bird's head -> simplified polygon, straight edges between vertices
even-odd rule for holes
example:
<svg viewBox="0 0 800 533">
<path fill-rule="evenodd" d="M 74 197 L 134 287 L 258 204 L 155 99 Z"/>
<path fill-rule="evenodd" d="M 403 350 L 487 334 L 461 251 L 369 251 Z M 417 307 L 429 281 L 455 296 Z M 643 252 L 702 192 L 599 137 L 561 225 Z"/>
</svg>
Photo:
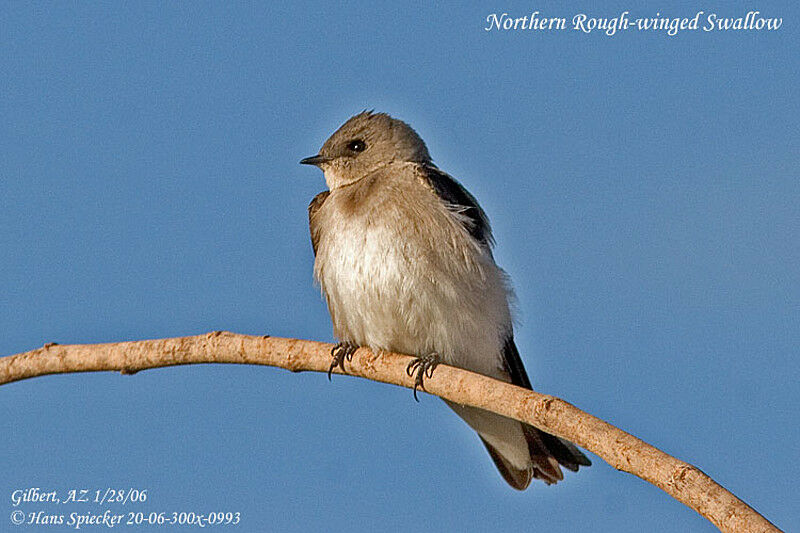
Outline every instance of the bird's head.
<svg viewBox="0 0 800 533">
<path fill-rule="evenodd" d="M 430 163 L 431 159 L 425 144 L 416 132 L 407 124 L 384 113 L 362 112 L 346 121 L 324 144 L 317 155 L 303 159 L 299 163 L 314 165 L 323 170 L 328 187 L 332 190 L 356 182 L 378 168 L 395 161 L 407 162 Z"/>
</svg>

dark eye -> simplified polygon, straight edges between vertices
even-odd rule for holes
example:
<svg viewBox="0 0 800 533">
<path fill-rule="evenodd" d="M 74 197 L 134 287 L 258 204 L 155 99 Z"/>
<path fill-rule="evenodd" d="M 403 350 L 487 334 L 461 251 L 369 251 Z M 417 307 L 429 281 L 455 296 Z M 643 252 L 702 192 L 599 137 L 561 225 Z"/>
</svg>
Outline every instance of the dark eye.
<svg viewBox="0 0 800 533">
<path fill-rule="evenodd" d="M 348 149 L 355 152 L 363 152 L 366 148 L 366 143 L 360 139 L 358 140 L 354 140 L 349 142 L 347 146 Z"/>
</svg>

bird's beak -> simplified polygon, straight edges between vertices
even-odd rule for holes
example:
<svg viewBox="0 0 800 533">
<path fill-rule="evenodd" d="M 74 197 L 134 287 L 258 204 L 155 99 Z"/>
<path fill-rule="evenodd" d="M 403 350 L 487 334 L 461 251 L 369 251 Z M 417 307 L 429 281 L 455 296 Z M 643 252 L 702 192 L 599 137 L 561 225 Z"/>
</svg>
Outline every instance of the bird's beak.
<svg viewBox="0 0 800 533">
<path fill-rule="evenodd" d="M 303 159 L 298 163 L 309 165 L 319 166 L 329 161 L 330 158 L 319 155 L 312 156 Z"/>
</svg>

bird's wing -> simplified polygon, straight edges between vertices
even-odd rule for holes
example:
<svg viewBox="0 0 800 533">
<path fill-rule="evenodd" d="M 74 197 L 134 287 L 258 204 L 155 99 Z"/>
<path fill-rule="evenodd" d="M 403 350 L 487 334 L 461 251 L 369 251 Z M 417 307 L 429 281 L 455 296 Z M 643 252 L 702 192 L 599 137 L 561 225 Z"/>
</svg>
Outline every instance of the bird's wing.
<svg viewBox="0 0 800 533">
<path fill-rule="evenodd" d="M 511 383 L 517 386 L 532 390 L 532 386 L 514 341 L 513 334 L 506 339 L 503 349 L 503 357 L 505 366 L 511 380 Z"/>
<path fill-rule="evenodd" d="M 523 424 L 523 430 L 526 436 L 531 454 L 534 459 L 539 455 L 551 455 L 564 467 L 573 471 L 577 471 L 579 466 L 591 466 L 590 460 L 572 443 L 528 425 Z M 513 336 L 509 336 L 504 344 L 503 353 L 504 364 L 513 384 L 527 389 L 532 390 L 531 384 L 514 341 Z M 546 448 L 546 452 L 543 454 L 542 445 Z"/>
<path fill-rule="evenodd" d="M 316 257 L 319 238 L 319 227 L 315 219 L 315 215 L 321 207 L 329 195 L 330 191 L 323 191 L 316 195 L 310 203 L 308 207 L 309 225 L 313 251 Z"/>
<path fill-rule="evenodd" d="M 431 164 L 421 165 L 423 180 L 447 206 L 459 220 L 472 237 L 488 250 L 494 243 L 488 218 L 473 196 L 455 179 Z"/>
</svg>

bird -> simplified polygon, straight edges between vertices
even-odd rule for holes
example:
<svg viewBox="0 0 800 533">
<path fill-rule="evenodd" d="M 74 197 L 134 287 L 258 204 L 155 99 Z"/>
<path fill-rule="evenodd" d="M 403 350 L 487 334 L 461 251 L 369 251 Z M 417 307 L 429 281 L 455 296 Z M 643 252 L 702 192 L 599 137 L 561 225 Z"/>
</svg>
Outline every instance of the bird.
<svg viewBox="0 0 800 533">
<path fill-rule="evenodd" d="M 385 113 L 365 110 L 344 122 L 324 143 L 318 153 L 299 162 L 322 169 L 328 190 L 316 194 L 308 208 L 310 234 L 314 256 L 314 277 L 324 293 L 338 344 L 331 350 L 332 361 L 327 377 L 337 366 L 345 372 L 345 363 L 359 347 L 369 347 L 374 353 L 397 352 L 415 356 L 406 371 L 415 379 L 414 398 L 440 362 L 462 368 L 528 389 L 532 387 L 514 340 L 510 299 L 513 295 L 508 276 L 495 262 L 492 251 L 494 240 L 487 215 L 472 195 L 460 183 L 435 165 L 423 140 L 410 125 Z M 564 479 L 560 466 L 573 471 L 592 462 L 571 442 L 510 418 L 445 400 L 448 406 L 476 432 L 504 480 L 513 488 L 524 491 L 534 478 L 552 484 Z"/>
</svg>

